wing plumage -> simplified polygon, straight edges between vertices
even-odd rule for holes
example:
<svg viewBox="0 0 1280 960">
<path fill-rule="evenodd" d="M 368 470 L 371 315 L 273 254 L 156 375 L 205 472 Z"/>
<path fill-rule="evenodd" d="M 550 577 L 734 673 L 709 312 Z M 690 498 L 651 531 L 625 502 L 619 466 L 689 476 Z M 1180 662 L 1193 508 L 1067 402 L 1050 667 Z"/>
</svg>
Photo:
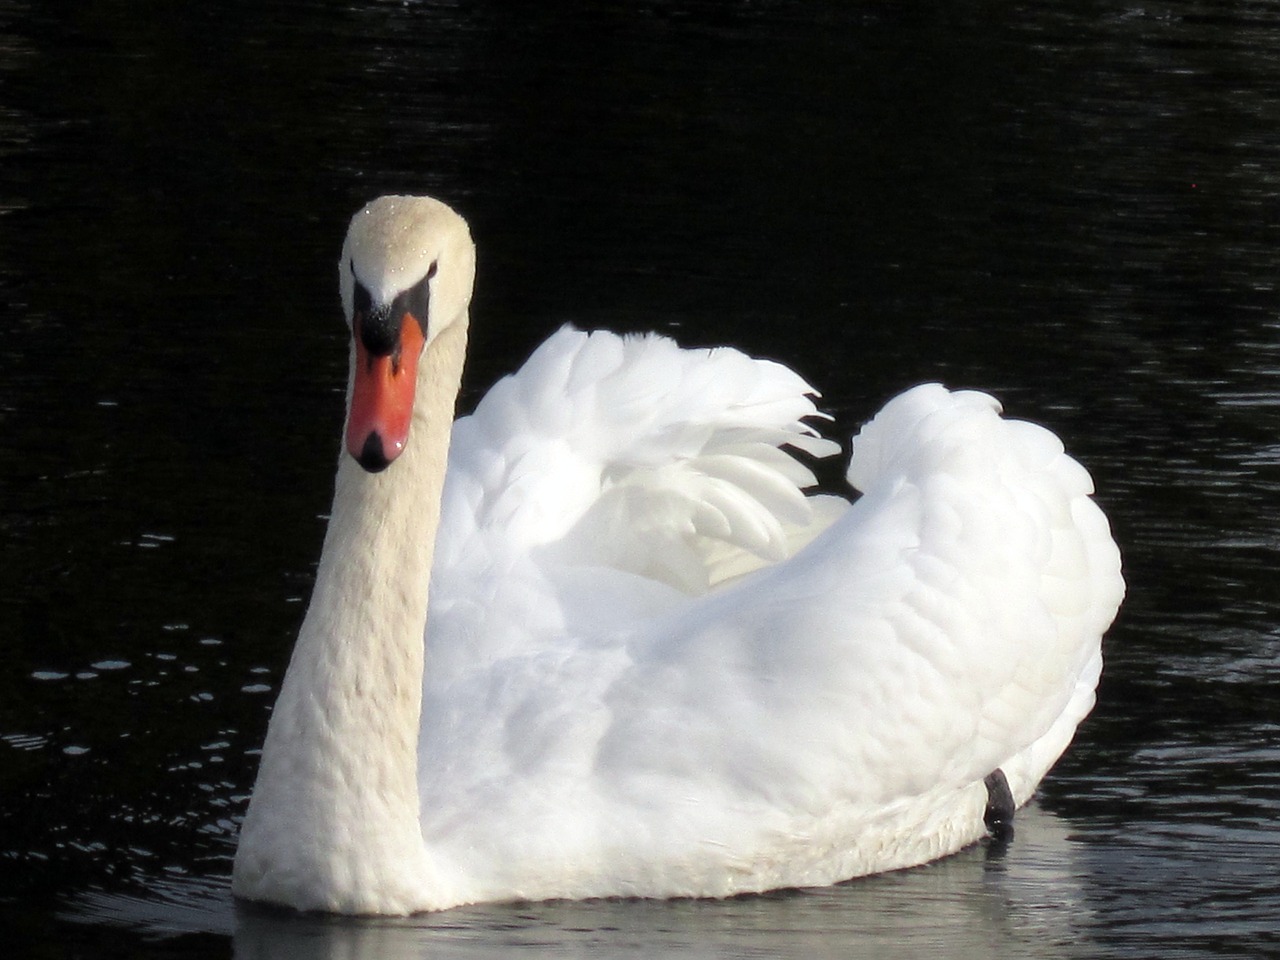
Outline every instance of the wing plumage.
<svg viewBox="0 0 1280 960">
<path fill-rule="evenodd" d="M 829 880 L 918 862 L 970 843 L 981 829 L 982 778 L 1002 765 L 1021 802 L 1059 754 L 1090 707 L 1100 665 L 1099 641 L 1123 594 L 1118 555 L 1086 474 L 1040 426 L 1002 419 L 994 399 L 922 385 L 892 400 L 856 437 L 847 479 L 863 494 L 854 504 L 803 494 L 814 478 L 784 447 L 823 457 L 835 449 L 804 422 L 815 415 L 811 388 L 787 368 L 730 350 L 689 351 L 659 336 L 625 338 L 564 328 L 455 426 L 431 591 L 421 753 L 424 836 L 484 893 L 515 887 L 528 896 L 582 896 L 593 891 L 702 895 Z M 543 865 L 539 880 L 505 869 L 532 857 Z"/>
<path fill-rule="evenodd" d="M 567 326 L 543 343 L 518 374 L 498 382 L 472 416 L 458 421 L 450 463 L 450 497 L 468 485 L 464 506 L 449 519 L 481 530 L 501 526 L 507 548 L 527 551 L 556 542 L 561 562 L 601 565 L 641 573 L 691 592 L 705 592 L 710 579 L 705 559 L 718 549 L 737 548 L 774 562 L 787 556 L 789 535 L 813 523 L 813 507 L 802 491 L 815 482 L 812 472 L 778 448 L 788 445 L 820 457 L 840 449 L 802 421 L 816 415 L 811 388 L 783 365 L 750 358 L 733 349 L 682 350 L 667 338 L 651 335 L 622 338 L 608 333 L 585 334 Z"/>
<path fill-rule="evenodd" d="M 496 383 L 471 416 L 461 418 L 454 427 L 432 587 L 432 655 L 446 671 L 461 632 L 471 639 L 459 653 L 460 666 L 475 667 L 507 654 L 564 644 L 568 620 L 582 620 L 581 633 L 596 635 L 706 591 L 711 584 L 788 556 L 845 506 L 841 499 L 805 497 L 814 474 L 781 448 L 784 444 L 820 457 L 840 449 L 803 422 L 817 414 L 808 384 L 781 364 L 752 359 L 732 349 L 684 350 L 665 337 L 584 333 L 566 326 L 544 342 L 517 373 Z M 583 595 L 575 603 L 562 594 L 569 589 Z M 573 584 L 553 587 L 549 577 Z"/>
</svg>

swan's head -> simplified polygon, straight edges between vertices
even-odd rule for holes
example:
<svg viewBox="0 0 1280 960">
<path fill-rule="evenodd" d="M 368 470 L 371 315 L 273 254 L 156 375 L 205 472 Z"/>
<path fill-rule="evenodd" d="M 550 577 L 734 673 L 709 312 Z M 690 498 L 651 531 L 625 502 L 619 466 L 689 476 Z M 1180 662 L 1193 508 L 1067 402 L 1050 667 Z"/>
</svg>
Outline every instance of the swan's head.
<svg viewBox="0 0 1280 960">
<path fill-rule="evenodd" d="M 465 324 L 474 278 L 475 250 L 465 221 L 447 205 L 429 197 L 383 196 L 367 204 L 351 220 L 339 266 L 342 302 L 354 344 L 354 367 L 346 433 L 346 449 L 367 471 L 382 471 L 400 454 L 408 440 L 419 360 L 441 333 L 456 324 Z"/>
</svg>

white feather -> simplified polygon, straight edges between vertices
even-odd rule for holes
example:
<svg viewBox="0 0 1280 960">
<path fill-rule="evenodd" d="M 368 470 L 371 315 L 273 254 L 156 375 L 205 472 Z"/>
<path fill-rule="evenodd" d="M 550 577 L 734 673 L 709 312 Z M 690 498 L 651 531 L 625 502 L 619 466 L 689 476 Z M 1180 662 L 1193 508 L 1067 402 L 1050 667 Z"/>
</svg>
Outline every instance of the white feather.
<svg viewBox="0 0 1280 960">
<path fill-rule="evenodd" d="M 422 684 L 413 809 L 378 784 L 399 770 L 377 742 L 308 733 L 289 694 L 278 709 L 237 865 L 236 892 L 304 907 L 396 913 L 482 900 L 609 896 L 713 896 L 835 881 L 924 862 L 969 844 L 984 833 L 985 776 L 1002 768 L 1019 803 L 1026 800 L 1090 709 L 1101 665 L 1100 640 L 1124 593 L 1117 552 L 1085 471 L 1046 429 L 1000 418 L 1000 405 L 987 395 L 923 384 L 892 400 L 855 436 L 847 479 L 863 494 L 855 502 L 804 493 L 814 478 L 786 449 L 827 457 L 838 448 L 806 424 L 816 415 L 811 387 L 787 368 L 728 349 L 684 350 L 662 336 L 625 337 L 562 328 L 453 427 L 430 578 L 424 666 L 395 680 Z M 337 675 L 353 645 L 336 636 L 315 654 L 300 641 L 296 668 L 341 715 L 349 702 L 332 692 L 371 681 Z M 299 826 L 289 805 L 302 795 L 368 816 L 345 844 Z M 412 621 L 374 625 L 364 669 L 377 673 L 391 648 L 412 662 Z M 305 636 L 370 604 L 337 588 L 318 588 Z M 368 565 L 368 583 L 398 577 L 394 557 L 361 554 L 362 544 L 334 535 L 340 561 Z M 386 852 L 409 818 L 421 829 L 421 846 L 403 870 Z M 308 781 L 300 771 L 328 765 L 368 773 Z M 394 504 L 397 464 L 369 487 Z M 370 536 L 400 537 L 366 516 Z M 355 804 L 366 793 L 386 803 Z"/>
<path fill-rule="evenodd" d="M 835 879 L 915 863 L 976 838 L 983 829 L 974 786 L 996 767 L 1011 766 L 1014 792 L 1022 802 L 1066 743 L 1054 724 L 1078 706 L 1077 683 L 1089 684 L 1099 627 L 1079 622 L 1087 612 L 1109 618 L 1119 598 L 1118 562 L 1104 525 L 1085 534 L 1072 515 L 1100 518 L 1079 468 L 1048 430 L 1001 418 L 992 398 L 926 385 L 895 399 L 856 438 L 849 476 L 866 494 L 802 551 L 783 532 L 804 528 L 812 511 L 774 445 L 806 434 L 808 385 L 788 377 L 792 398 L 761 391 L 745 357 L 725 351 L 677 353 L 669 342 L 562 331 L 541 350 L 607 354 L 597 385 L 578 375 L 573 392 L 574 419 L 533 404 L 502 443 L 513 459 L 525 446 L 564 441 L 565 480 L 546 476 L 556 505 L 526 505 L 574 519 L 555 548 L 520 542 L 516 517 L 492 540 L 443 527 L 439 544 L 449 558 L 470 550 L 516 554 L 506 587 L 524 596 L 521 575 L 539 582 L 539 608 L 559 610 L 553 633 L 542 634 L 523 616 L 505 614 L 502 585 L 462 633 L 492 639 L 510 629 L 500 645 L 512 684 L 529 658 L 521 722 L 484 710 L 469 716 L 466 727 L 503 726 L 506 751 L 543 758 L 517 790 L 468 801 L 469 782 L 454 776 L 423 798 L 428 834 L 475 870 L 496 869 L 484 896 L 499 896 L 515 862 L 559 863 L 556 881 L 525 880 L 524 895 L 569 896 L 610 889 L 649 894 L 705 894 Z M 713 539 L 774 562 L 715 593 L 698 545 Z M 488 761 L 469 744 L 436 737 L 425 714 L 422 765 L 449 754 L 451 771 Z M 446 505 L 476 454 L 466 420 L 457 424 Z M 432 583 L 435 597 L 468 591 L 452 562 L 439 564 Z M 456 676 L 428 674 L 429 705 L 460 699 Z M 484 686 L 491 666 L 472 648 L 449 659 Z M 430 649 L 450 648 L 459 624 L 431 618 Z M 569 393 L 543 384 L 513 387 L 554 407 Z M 690 383 L 716 383 L 715 406 L 682 391 Z M 516 378 L 591 365 L 580 361 L 527 367 Z M 448 806 L 468 811 L 444 823 L 432 811 Z M 1062 742 L 1024 765 L 1050 735 Z M 642 394 L 644 403 L 610 406 L 619 397 Z M 549 648 L 567 651 L 549 675 Z M 525 726 L 546 711 L 551 728 Z M 518 840 L 502 824 L 520 819 Z M 646 603 L 623 603 L 634 590 Z"/>
</svg>

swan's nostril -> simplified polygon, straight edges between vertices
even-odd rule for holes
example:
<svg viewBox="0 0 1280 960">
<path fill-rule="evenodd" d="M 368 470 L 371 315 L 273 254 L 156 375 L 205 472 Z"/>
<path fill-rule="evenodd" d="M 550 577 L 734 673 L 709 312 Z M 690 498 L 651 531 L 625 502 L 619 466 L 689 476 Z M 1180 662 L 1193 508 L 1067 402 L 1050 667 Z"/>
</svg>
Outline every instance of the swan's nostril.
<svg viewBox="0 0 1280 960">
<path fill-rule="evenodd" d="M 356 458 L 362 468 L 371 473 L 381 472 L 390 464 L 393 458 L 387 456 L 381 437 L 378 432 L 374 431 L 369 434 L 359 454 Z"/>
</svg>

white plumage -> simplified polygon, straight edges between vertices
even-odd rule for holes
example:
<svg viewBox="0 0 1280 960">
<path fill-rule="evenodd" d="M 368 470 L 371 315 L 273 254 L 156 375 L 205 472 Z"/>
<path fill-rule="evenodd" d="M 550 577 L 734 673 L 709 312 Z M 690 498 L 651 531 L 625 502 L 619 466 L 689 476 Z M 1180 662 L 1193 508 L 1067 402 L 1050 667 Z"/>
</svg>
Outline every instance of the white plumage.
<svg viewBox="0 0 1280 960">
<path fill-rule="evenodd" d="M 607 896 L 712 896 L 820 883 L 916 864 L 955 851 L 984 834 L 985 776 L 1002 768 L 1018 803 L 1025 801 L 1090 709 L 1101 665 L 1100 640 L 1123 594 L 1119 557 L 1085 471 L 1043 427 L 1003 419 L 990 396 L 921 385 L 892 400 L 855 438 L 848 476 L 860 499 L 803 495 L 814 476 L 784 448 L 827 457 L 839 448 L 813 431 L 813 389 L 787 368 L 728 349 L 683 350 L 667 339 L 560 330 L 453 427 L 446 477 L 439 488 L 447 416 L 460 366 L 469 292 L 451 303 L 434 293 L 408 452 L 383 474 L 365 475 L 345 456 L 315 596 L 276 709 L 236 862 L 235 893 L 307 908 L 391 914 L 485 900 Z M 463 222 L 435 200 L 384 197 L 356 216 L 343 258 L 344 282 L 381 290 L 388 301 L 436 264 L 444 277 Z M 440 500 L 434 559 L 407 543 L 433 534 L 435 511 Z M 388 263 L 409 281 L 385 290 Z M 416 269 L 405 269 L 398 248 L 410 248 Z"/>
</svg>

